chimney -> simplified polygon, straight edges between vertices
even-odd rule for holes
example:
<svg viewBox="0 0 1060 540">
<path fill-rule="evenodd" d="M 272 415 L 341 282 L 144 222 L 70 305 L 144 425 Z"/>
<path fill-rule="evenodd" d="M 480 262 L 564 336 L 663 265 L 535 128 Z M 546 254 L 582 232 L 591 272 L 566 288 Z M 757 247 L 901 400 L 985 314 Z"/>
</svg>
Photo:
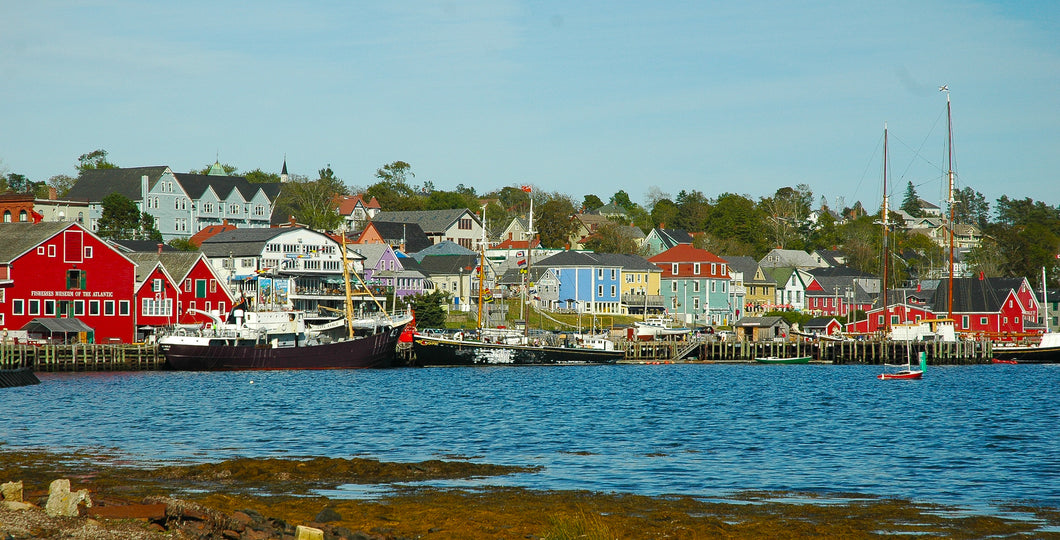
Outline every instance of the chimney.
<svg viewBox="0 0 1060 540">
<path fill-rule="evenodd" d="M 57 198 L 57 191 L 55 187 L 49 187 L 48 190 L 48 199 L 51 200 L 56 200 Z"/>
<path fill-rule="evenodd" d="M 160 256 L 162 253 L 164 244 L 160 243 L 158 243 L 157 246 L 157 251 Z"/>
<path fill-rule="evenodd" d="M 146 210 L 147 200 L 147 195 L 149 191 L 149 180 L 147 175 L 141 175 L 141 211 Z"/>
</svg>

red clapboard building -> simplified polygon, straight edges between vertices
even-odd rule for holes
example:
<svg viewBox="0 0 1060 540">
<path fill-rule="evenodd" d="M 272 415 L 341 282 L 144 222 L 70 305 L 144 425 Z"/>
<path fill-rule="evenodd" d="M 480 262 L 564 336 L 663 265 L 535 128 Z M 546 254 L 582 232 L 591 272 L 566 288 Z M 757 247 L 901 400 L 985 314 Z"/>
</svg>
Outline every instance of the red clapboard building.
<svg viewBox="0 0 1060 540">
<path fill-rule="evenodd" d="M 71 222 L 44 222 L 40 223 L 0 223 L 0 326 L 6 329 L 22 329 L 38 318 L 76 318 L 93 331 L 88 338 L 97 343 L 120 341 L 131 342 L 134 336 L 133 312 L 135 263 L 79 224 Z"/>
<path fill-rule="evenodd" d="M 138 252 L 127 255 L 138 265 L 136 280 L 135 323 L 139 332 L 148 333 L 150 328 L 175 324 L 199 324 L 208 322 L 209 318 L 202 314 L 187 311 L 193 309 L 209 312 L 216 311 L 223 319 L 233 304 L 233 299 L 226 284 L 220 281 L 205 256 L 200 252 Z"/>
</svg>

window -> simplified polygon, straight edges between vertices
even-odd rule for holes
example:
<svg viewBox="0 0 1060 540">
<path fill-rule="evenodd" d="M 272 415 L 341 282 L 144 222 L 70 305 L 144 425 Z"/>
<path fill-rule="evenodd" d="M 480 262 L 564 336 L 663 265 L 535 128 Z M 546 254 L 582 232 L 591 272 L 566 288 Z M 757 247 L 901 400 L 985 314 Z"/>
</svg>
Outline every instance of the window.
<svg viewBox="0 0 1060 540">
<path fill-rule="evenodd" d="M 697 296 L 692 298 L 692 302 L 693 306 L 692 306 L 694 310 L 698 310 L 700 307 L 700 297 Z"/>
<path fill-rule="evenodd" d="M 611 280 L 616 280 L 617 278 L 617 269 L 611 269 Z"/>
<path fill-rule="evenodd" d="M 700 263 L 694 263 L 693 266 L 693 275 L 699 275 L 701 271 L 701 267 Z"/>
<path fill-rule="evenodd" d="M 711 275 L 717 275 L 717 267 L 716 263 L 712 263 L 711 266 Z"/>
<path fill-rule="evenodd" d="M 24 300 L 20 299 L 12 300 L 12 315 L 24 315 Z"/>
<path fill-rule="evenodd" d="M 192 281 L 190 278 L 185 280 L 184 285 L 184 292 L 188 292 L 188 293 L 192 292 Z"/>
<path fill-rule="evenodd" d="M 85 300 L 75 300 L 74 303 L 74 316 L 83 316 L 85 312 Z"/>
<path fill-rule="evenodd" d="M 458 229 L 463 230 L 470 230 L 472 227 L 472 220 L 469 218 L 461 218 L 458 225 Z"/>
<path fill-rule="evenodd" d="M 693 292 L 699 292 L 700 290 L 700 282 L 699 280 L 695 280 L 694 282 L 693 280 Z"/>
<path fill-rule="evenodd" d="M 676 280 L 672 280 L 674 281 L 671 281 L 671 291 L 676 293 L 678 289 L 678 285 Z"/>
<path fill-rule="evenodd" d="M 598 288 L 597 296 L 602 298 L 604 295 L 604 287 L 603 285 L 599 285 Z"/>
<path fill-rule="evenodd" d="M 89 316 L 98 316 L 100 313 L 100 300 L 91 300 L 89 303 Z"/>
<path fill-rule="evenodd" d="M 964 315 L 963 317 L 962 315 L 962 328 L 965 329 L 969 329 L 970 325 L 969 317 L 968 315 Z"/>
<path fill-rule="evenodd" d="M 82 270 L 74 268 L 66 271 L 66 290 L 83 290 L 86 288 L 85 277 L 85 272 Z"/>
<path fill-rule="evenodd" d="M 5 210 L 3 216 L 3 222 L 8 223 L 12 222 L 12 215 L 10 211 L 11 210 Z"/>
<path fill-rule="evenodd" d="M 209 287 L 210 293 L 216 293 L 217 291 L 217 282 L 215 279 L 211 279 Z"/>
<path fill-rule="evenodd" d="M 40 300 L 36 299 L 29 299 L 29 315 L 34 316 L 40 314 Z"/>
<path fill-rule="evenodd" d="M 104 303 L 104 316 L 115 316 L 115 301 L 111 300 L 105 300 Z"/>
<path fill-rule="evenodd" d="M 610 290 L 610 294 L 612 298 L 616 297 L 616 287 L 615 285 L 611 285 Z"/>
<path fill-rule="evenodd" d="M 152 289 L 151 287 L 152 292 L 163 292 L 163 285 L 162 287 L 163 280 L 157 278 L 152 280 Z"/>
<path fill-rule="evenodd" d="M 671 263 L 671 272 L 674 276 L 678 275 L 678 271 L 679 265 L 678 263 Z"/>
<path fill-rule="evenodd" d="M 93 257 L 93 248 L 90 246 L 85 246 L 84 251 L 84 258 L 88 259 Z"/>
<path fill-rule="evenodd" d="M 43 246 L 38 246 L 37 249 L 37 255 L 42 256 L 46 255 L 45 254 L 45 247 Z"/>
<path fill-rule="evenodd" d="M 47 257 L 56 257 L 56 246 L 54 245 L 48 245 L 47 247 L 48 253 Z"/>
<path fill-rule="evenodd" d="M 19 213 L 19 221 L 22 222 L 27 222 L 28 220 L 28 213 L 24 210 L 20 210 Z"/>
</svg>

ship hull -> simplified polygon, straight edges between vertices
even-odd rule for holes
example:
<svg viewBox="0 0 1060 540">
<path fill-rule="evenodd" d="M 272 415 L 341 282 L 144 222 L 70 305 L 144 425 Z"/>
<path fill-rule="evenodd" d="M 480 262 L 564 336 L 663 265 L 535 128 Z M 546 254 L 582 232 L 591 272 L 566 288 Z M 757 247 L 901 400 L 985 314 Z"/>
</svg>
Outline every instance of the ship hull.
<svg viewBox="0 0 1060 540">
<path fill-rule="evenodd" d="M 273 347 L 258 345 L 235 345 L 214 343 L 210 344 L 182 343 L 160 343 L 161 348 L 166 360 L 165 367 L 170 370 L 187 371 L 281 370 L 384 368 L 392 366 L 397 342 L 405 325 L 399 325 L 376 334 L 345 341 L 290 347 Z"/>
<path fill-rule="evenodd" d="M 429 337 L 417 335 L 412 343 L 416 358 L 416 365 L 424 366 L 523 365 L 589 365 L 612 364 L 624 358 L 624 351 L 608 350 L 580 347 L 558 347 L 486 343 Z"/>
</svg>

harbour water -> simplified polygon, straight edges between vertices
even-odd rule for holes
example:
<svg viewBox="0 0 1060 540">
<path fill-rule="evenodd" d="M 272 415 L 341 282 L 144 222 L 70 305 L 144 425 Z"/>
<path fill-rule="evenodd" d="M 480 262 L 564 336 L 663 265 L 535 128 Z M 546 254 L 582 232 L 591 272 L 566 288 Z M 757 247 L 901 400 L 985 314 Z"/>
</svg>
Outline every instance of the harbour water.
<svg viewBox="0 0 1060 540">
<path fill-rule="evenodd" d="M 41 385 L 2 390 L 6 419 L 0 421 L 0 440 L 7 449 L 91 450 L 149 464 L 217 461 L 232 457 L 357 456 L 408 462 L 443 459 L 541 467 L 540 472 L 462 481 L 458 485 L 512 485 L 540 489 L 573 489 L 718 498 L 749 490 L 781 490 L 841 496 L 852 494 L 906 498 L 987 511 L 1007 502 L 1060 506 L 1060 365 L 992 365 L 932 367 L 921 381 L 878 381 L 879 366 L 676 364 L 578 367 L 512 367 L 209 373 L 188 372 L 41 373 Z M 360 497 L 374 492 L 369 486 L 346 486 L 328 496 Z"/>
</svg>

